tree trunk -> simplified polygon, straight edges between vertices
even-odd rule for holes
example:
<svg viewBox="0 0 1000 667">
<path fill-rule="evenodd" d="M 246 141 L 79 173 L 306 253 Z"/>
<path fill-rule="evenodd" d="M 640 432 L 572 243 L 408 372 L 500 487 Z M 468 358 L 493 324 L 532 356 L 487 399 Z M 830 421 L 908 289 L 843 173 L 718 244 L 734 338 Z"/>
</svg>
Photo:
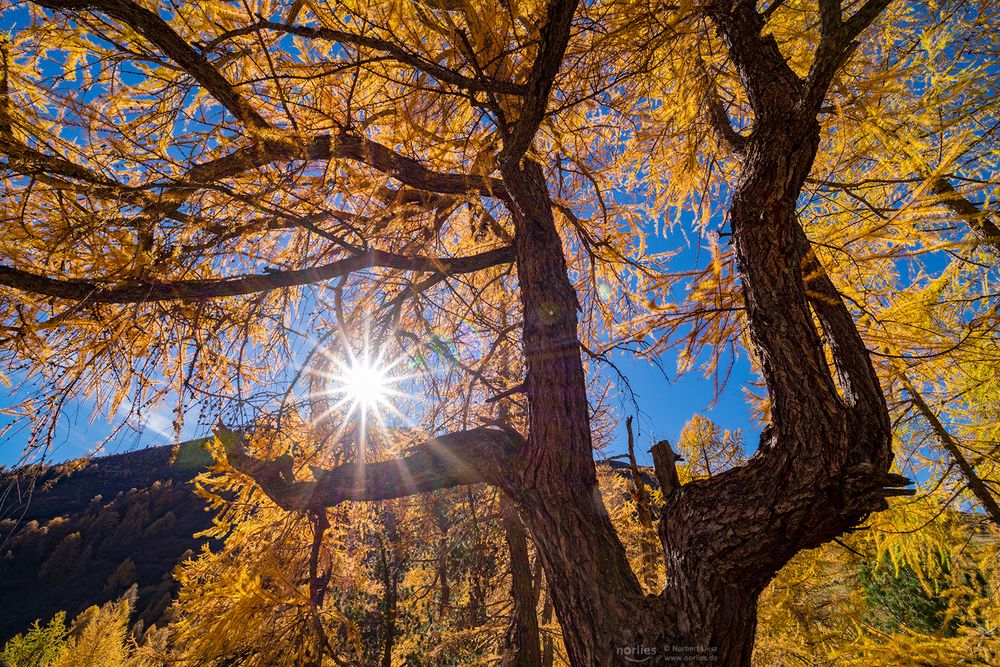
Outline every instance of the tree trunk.
<svg viewBox="0 0 1000 667">
<path fill-rule="evenodd" d="M 514 247 L 524 318 L 523 344 L 527 370 L 525 383 L 529 406 L 528 440 L 515 465 L 512 491 L 538 550 L 572 664 L 578 665 L 611 664 L 612 646 L 631 642 L 630 624 L 636 620 L 635 609 L 643 603 L 643 595 L 599 495 L 594 467 L 585 382 L 577 333 L 577 297 L 568 277 L 561 239 L 556 229 L 544 175 L 539 164 L 526 159 L 521 166 L 501 168 L 504 180 L 512 196 L 511 210 L 515 223 Z"/>
<path fill-rule="evenodd" d="M 551 632 L 545 631 L 542 641 L 542 654 L 541 663 L 542 667 L 552 667 L 554 663 L 554 644 Z M 553 608 L 550 594 L 546 588 L 545 599 L 542 611 L 542 624 L 548 626 L 552 621 Z"/>
<path fill-rule="evenodd" d="M 438 618 L 444 620 L 450 605 L 450 587 L 448 563 L 449 551 L 449 537 L 450 521 L 447 515 L 447 508 L 444 501 L 446 497 L 442 496 L 435 499 L 432 505 L 432 511 L 435 522 L 441 534 L 441 538 L 438 549 L 436 570 L 439 591 L 438 610 Z"/>
<path fill-rule="evenodd" d="M 525 319 L 523 339 L 529 407 L 529 437 L 515 464 L 512 492 L 530 528 L 542 562 L 572 665 L 629 664 L 643 658 L 683 664 L 749 665 L 753 645 L 757 596 L 779 569 L 799 550 L 817 546 L 851 527 L 869 513 L 886 507 L 885 497 L 906 480 L 885 473 L 891 460 L 889 421 L 882 392 L 852 318 L 813 255 L 796 215 L 796 201 L 818 147 L 819 127 L 814 118 L 779 111 L 788 101 L 777 97 L 773 118 L 766 118 L 747 145 L 741 177 L 734 187 L 730 218 L 751 333 L 772 399 L 772 422 L 758 452 L 747 465 L 685 485 L 667 497 L 659 532 L 665 548 L 667 584 L 660 597 L 644 596 L 605 511 L 596 484 L 591 447 L 586 393 L 577 337 L 576 303 L 539 165 L 526 160 L 519 169 L 503 168 L 516 228 L 514 246 Z M 831 374 L 813 312 L 820 318 L 837 377 Z M 803 267 L 810 268 L 808 294 Z"/>
<path fill-rule="evenodd" d="M 537 596 L 531 572 L 525 529 L 517 513 L 516 507 L 505 497 L 501 496 L 500 503 L 501 511 L 510 558 L 511 582 L 511 595 L 513 603 L 511 623 L 507 635 L 508 658 L 504 663 L 505 667 L 541 667 L 541 656 L 537 610 Z"/>
<path fill-rule="evenodd" d="M 504 179 L 512 195 L 516 233 L 514 244 L 525 319 L 523 343 L 527 362 L 526 386 L 529 400 L 529 438 L 512 486 L 540 556 L 570 662 L 574 665 L 629 664 L 632 660 L 668 655 L 680 664 L 705 656 L 705 651 L 717 651 L 722 664 L 745 664 L 749 659 L 755 621 L 754 594 L 714 575 L 706 560 L 695 549 L 680 548 L 672 554 L 675 573 L 668 580 L 670 598 L 646 597 L 630 567 L 622 546 L 611 525 L 597 486 L 591 446 L 585 384 L 577 336 L 576 297 L 567 275 L 561 242 L 557 234 L 541 168 L 528 160 L 522 169 L 504 171 Z M 734 520 L 742 518 L 742 504 L 728 508 Z M 689 580 L 680 573 L 693 568 L 697 574 Z"/>
<path fill-rule="evenodd" d="M 642 554 L 640 577 L 647 590 L 658 593 L 660 585 L 660 579 L 659 572 L 662 567 L 662 558 L 656 543 L 656 531 L 653 523 L 650 497 L 634 454 L 634 437 L 632 427 L 632 416 L 628 416 L 626 421 L 628 456 L 633 485 L 633 498 L 635 503 L 637 516 L 642 533 L 640 545 Z"/>
<path fill-rule="evenodd" d="M 379 551 L 379 564 L 382 570 L 383 597 L 382 604 L 382 648 L 381 663 L 382 667 L 391 667 L 396 633 L 399 576 L 402 569 L 398 551 L 398 523 L 394 511 L 386 508 L 381 514 L 383 526 L 385 530 L 385 538 Z"/>
<path fill-rule="evenodd" d="M 384 583 L 386 587 L 384 594 L 383 637 L 383 648 L 381 662 L 382 667 L 392 667 L 392 658 L 395 640 L 398 596 L 396 572 L 391 572 L 387 568 L 386 572 L 387 576 Z"/>
</svg>

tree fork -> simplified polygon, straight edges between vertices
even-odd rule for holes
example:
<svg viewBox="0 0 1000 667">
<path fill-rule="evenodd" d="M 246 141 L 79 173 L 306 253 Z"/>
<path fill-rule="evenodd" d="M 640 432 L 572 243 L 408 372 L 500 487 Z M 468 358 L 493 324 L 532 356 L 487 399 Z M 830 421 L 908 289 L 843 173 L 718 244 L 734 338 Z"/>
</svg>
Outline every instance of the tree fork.
<svg viewBox="0 0 1000 667">
<path fill-rule="evenodd" d="M 815 117 L 829 81 L 847 54 L 851 41 L 884 7 L 883 0 L 869 0 L 846 22 L 837 3 L 823 1 L 822 42 L 807 81 L 790 70 L 774 38 L 763 34 L 764 20 L 748 0 L 709 3 L 704 10 L 720 31 L 753 110 L 754 125 L 740 151 L 741 171 L 732 191 L 730 218 L 751 337 L 771 396 L 772 420 L 757 454 L 744 466 L 681 486 L 666 496 L 660 526 L 666 561 L 666 586 L 659 596 L 644 596 L 606 513 L 596 484 L 585 382 L 577 330 L 577 297 L 569 278 L 542 166 L 523 155 L 545 111 L 546 101 L 567 37 L 574 3 L 553 0 L 523 109 L 498 163 L 516 233 L 512 244 L 524 316 L 523 343 L 528 404 L 528 439 L 502 457 L 466 434 L 446 448 L 460 465 L 427 449 L 403 460 L 406 466 L 427 465 L 430 469 L 411 492 L 484 481 L 500 487 L 515 501 L 536 545 L 572 665 L 628 664 L 636 656 L 679 664 L 702 664 L 708 651 L 718 665 L 748 666 L 753 648 L 757 595 L 796 552 L 823 544 L 886 505 L 886 497 L 904 492 L 905 478 L 887 473 L 891 458 L 887 410 L 867 352 L 836 289 L 820 276 L 814 283 L 820 295 L 810 295 L 803 266 L 810 261 L 808 242 L 796 216 L 796 201 L 816 155 L 820 129 Z M 382 498 L 392 478 L 389 467 L 377 470 L 377 492 L 358 493 L 345 480 L 351 470 L 335 471 L 306 488 L 285 478 L 283 468 L 244 462 L 243 469 L 254 468 L 272 497 L 301 503 L 305 492 L 324 492 L 322 500 Z M 838 376 L 832 376 L 813 313 L 819 315 Z M 673 485 L 675 474 L 662 464 L 657 475 Z M 493 453 L 488 464 L 462 445 L 471 445 L 478 455 Z"/>
</svg>

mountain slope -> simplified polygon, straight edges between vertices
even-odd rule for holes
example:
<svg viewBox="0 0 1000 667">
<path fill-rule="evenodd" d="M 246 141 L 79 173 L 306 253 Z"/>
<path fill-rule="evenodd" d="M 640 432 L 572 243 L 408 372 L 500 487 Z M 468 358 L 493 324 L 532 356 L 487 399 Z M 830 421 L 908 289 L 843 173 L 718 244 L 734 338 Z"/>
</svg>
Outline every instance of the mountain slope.
<svg viewBox="0 0 1000 667">
<path fill-rule="evenodd" d="M 177 563 L 207 541 L 192 536 L 211 526 L 211 517 L 201 499 L 194 495 L 191 480 L 212 461 L 202 441 L 193 441 L 177 447 L 163 446 L 30 471 L 12 471 L 0 478 L 0 644 L 27 627 L 36 619 L 46 620 L 59 610 L 67 611 L 69 618 L 89 606 L 115 598 L 134 583 L 139 585 L 135 616 L 147 626 L 162 616 L 176 587 L 170 575 Z"/>
</svg>

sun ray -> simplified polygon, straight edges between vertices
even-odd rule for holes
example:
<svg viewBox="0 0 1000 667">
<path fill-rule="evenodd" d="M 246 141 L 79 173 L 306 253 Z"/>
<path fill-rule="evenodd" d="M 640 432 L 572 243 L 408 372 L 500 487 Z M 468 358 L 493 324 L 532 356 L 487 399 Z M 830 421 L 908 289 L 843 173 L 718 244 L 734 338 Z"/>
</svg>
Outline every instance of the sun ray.
<svg viewBox="0 0 1000 667">
<path fill-rule="evenodd" d="M 413 418 L 397 407 L 398 402 L 414 398 L 413 394 L 404 389 L 403 385 L 417 375 L 401 372 L 401 366 L 407 359 L 406 355 L 390 356 L 384 350 L 372 351 L 366 339 L 360 349 L 346 349 L 338 353 L 328 350 L 323 353 L 331 363 L 321 376 L 324 380 L 325 388 L 311 393 L 312 398 L 328 401 L 319 419 L 325 420 L 339 413 L 340 421 L 334 437 L 338 438 L 343 435 L 353 440 L 358 449 L 359 459 L 364 461 L 369 439 L 369 430 L 374 427 L 385 427 L 397 422 L 413 427 Z"/>
</svg>

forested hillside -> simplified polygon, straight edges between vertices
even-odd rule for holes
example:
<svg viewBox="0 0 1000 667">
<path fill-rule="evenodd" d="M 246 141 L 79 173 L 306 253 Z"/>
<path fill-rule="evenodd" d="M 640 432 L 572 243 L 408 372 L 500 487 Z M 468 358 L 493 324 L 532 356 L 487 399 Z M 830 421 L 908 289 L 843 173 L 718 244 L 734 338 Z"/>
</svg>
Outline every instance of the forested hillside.
<svg viewBox="0 0 1000 667">
<path fill-rule="evenodd" d="M 178 448 L 163 446 L 89 460 L 72 462 L 42 470 L 22 470 L 5 474 L 0 481 L 3 494 L 0 504 L 0 540 L 3 556 L 0 562 L 0 643 L 25 630 L 36 619 L 46 621 L 58 611 L 66 611 L 71 617 L 89 606 L 117 598 L 136 583 L 139 589 L 133 622 L 141 620 L 147 627 L 161 617 L 177 589 L 171 572 L 185 555 L 197 551 L 206 540 L 193 535 L 212 526 L 204 501 L 194 495 L 190 480 L 211 461 L 202 442 L 189 442 Z"/>
</svg>

